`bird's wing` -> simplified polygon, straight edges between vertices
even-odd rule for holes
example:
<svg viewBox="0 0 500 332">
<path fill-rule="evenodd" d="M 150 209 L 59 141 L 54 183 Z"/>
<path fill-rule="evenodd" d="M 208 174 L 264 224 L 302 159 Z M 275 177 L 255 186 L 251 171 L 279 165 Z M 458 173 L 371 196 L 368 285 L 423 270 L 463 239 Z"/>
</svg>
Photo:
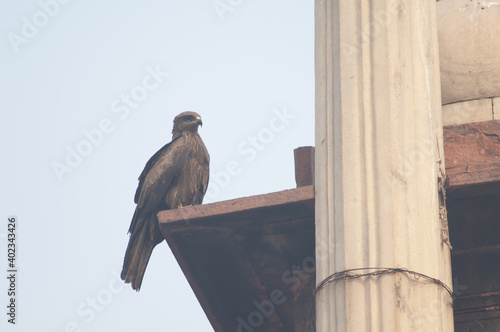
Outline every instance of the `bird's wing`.
<svg viewBox="0 0 500 332">
<path fill-rule="evenodd" d="M 181 173 L 190 151 L 182 145 L 180 140 L 174 140 L 166 145 L 150 158 L 139 178 L 139 185 L 136 192 L 134 200 L 140 209 L 145 212 L 156 211 L 162 206 L 165 197 L 171 185 Z"/>
<path fill-rule="evenodd" d="M 158 158 L 163 152 L 167 150 L 169 146 L 174 142 L 172 141 L 166 144 L 151 157 L 146 164 L 138 179 L 139 183 L 134 197 L 134 201 L 137 205 L 138 202 L 144 180 Z"/>
<path fill-rule="evenodd" d="M 210 157 L 208 154 L 204 145 L 203 144 L 200 148 L 200 152 L 197 152 L 201 159 L 206 158 L 206 163 L 201 162 L 200 165 L 202 165 L 198 170 L 201 180 L 201 187 L 199 191 L 199 199 L 197 199 L 197 204 L 201 204 L 202 202 L 208 186 L 209 180 L 209 163 Z"/>
<path fill-rule="evenodd" d="M 135 229 L 140 229 L 142 223 L 146 221 L 142 216 L 152 212 L 155 213 L 163 207 L 166 194 L 181 172 L 187 159 L 189 151 L 183 147 L 180 140 L 174 140 L 167 144 L 154 154 L 146 164 L 145 168 L 139 177 L 139 184 L 134 198 L 137 207 L 128 232 L 133 234 Z"/>
</svg>

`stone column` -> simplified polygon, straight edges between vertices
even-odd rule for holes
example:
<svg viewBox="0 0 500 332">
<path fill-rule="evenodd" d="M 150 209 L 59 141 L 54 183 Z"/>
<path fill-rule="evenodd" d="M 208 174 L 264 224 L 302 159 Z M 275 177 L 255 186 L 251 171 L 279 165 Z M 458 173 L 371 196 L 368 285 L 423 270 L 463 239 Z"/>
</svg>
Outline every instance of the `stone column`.
<svg viewBox="0 0 500 332">
<path fill-rule="evenodd" d="M 375 269 L 353 271 L 320 287 L 316 294 L 316 330 L 322 332 L 453 331 L 452 299 L 446 287 L 452 287 L 449 243 L 442 187 L 444 172 L 441 115 L 441 103 L 435 7 L 435 0 L 316 0 L 316 143 L 315 168 L 317 284 L 334 273 L 350 269 L 369 268 Z M 350 279 L 345 276 L 374 272 L 381 273 Z M 402 269 L 417 272 L 413 274 Z"/>
</svg>

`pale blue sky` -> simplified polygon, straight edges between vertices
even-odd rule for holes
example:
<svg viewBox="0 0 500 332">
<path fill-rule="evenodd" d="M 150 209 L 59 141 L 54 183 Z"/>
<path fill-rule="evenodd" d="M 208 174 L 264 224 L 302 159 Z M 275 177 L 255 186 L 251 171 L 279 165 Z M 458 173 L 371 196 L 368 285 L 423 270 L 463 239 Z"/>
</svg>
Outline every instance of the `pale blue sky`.
<svg viewBox="0 0 500 332">
<path fill-rule="evenodd" d="M 173 117 L 182 111 L 191 110 L 202 114 L 204 126 L 199 130 L 211 155 L 211 179 L 206 201 L 210 202 L 294 188 L 293 148 L 314 144 L 314 1 L 264 0 L 120 1 L 81 1 L 75 0 L 3 1 L 0 16 L 0 79 L 2 120 L 0 124 L 2 161 L 1 173 L 0 253 L 2 270 L 6 272 L 6 246 L 7 216 L 18 216 L 18 324 L 12 328 L 2 310 L 0 326 L 1 331 L 213 331 L 207 319 L 166 243 L 160 244 L 153 252 L 140 293 L 136 293 L 118 278 L 128 238 L 127 231 L 135 206 L 133 199 L 139 175 L 149 157 L 169 140 Z M 0 282 L 0 303 L 7 303 L 7 282 L 3 277 Z M 217 13 L 214 3 L 228 10 Z"/>
</svg>

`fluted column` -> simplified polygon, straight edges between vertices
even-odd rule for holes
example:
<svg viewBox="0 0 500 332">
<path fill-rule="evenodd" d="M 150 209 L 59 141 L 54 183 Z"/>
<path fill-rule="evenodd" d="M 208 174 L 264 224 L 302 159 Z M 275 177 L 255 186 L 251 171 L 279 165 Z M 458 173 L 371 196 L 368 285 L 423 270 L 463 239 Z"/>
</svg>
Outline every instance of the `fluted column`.
<svg viewBox="0 0 500 332">
<path fill-rule="evenodd" d="M 353 271 L 321 286 L 316 292 L 317 331 L 361 332 L 438 331 L 453 331 L 452 299 L 446 288 L 452 285 L 446 214 L 440 189 L 444 172 L 438 54 L 435 9 L 435 0 L 316 0 L 316 140 L 315 173 L 317 284 L 335 273 L 351 269 L 368 268 L 374 269 Z M 381 273 L 350 279 L 348 275 L 379 272 Z M 386 272 L 376 268 L 389 268 Z"/>
</svg>

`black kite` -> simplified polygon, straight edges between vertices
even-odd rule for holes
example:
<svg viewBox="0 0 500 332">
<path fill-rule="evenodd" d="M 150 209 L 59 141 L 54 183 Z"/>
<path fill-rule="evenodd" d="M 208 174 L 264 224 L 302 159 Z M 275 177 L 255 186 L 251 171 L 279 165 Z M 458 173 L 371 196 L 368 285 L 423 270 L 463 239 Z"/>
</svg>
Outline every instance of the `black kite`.
<svg viewBox="0 0 500 332">
<path fill-rule="evenodd" d="M 185 206 L 201 204 L 208 185 L 209 175 L 209 154 L 198 132 L 198 126 L 202 124 L 201 118 L 196 112 L 183 112 L 175 117 L 172 133 L 172 141 L 164 146 L 150 158 L 139 178 L 139 183 L 134 200 L 137 205 L 129 230 L 130 238 L 126 251 L 121 277 L 126 283 L 130 283 L 133 289 L 139 291 L 147 264 L 153 249 L 156 245 L 163 241 L 163 237 L 160 231 L 157 218 L 157 213 L 162 210 L 180 208 Z"/>
</svg>

